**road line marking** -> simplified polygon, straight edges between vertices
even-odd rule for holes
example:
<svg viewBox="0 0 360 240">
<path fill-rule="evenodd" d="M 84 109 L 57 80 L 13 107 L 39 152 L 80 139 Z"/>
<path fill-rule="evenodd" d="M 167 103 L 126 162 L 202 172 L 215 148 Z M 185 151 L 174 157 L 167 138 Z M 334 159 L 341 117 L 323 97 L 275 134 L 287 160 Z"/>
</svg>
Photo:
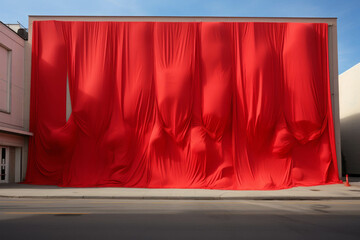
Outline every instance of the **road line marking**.
<svg viewBox="0 0 360 240">
<path fill-rule="evenodd" d="M 312 201 L 298 202 L 292 202 L 294 201 L 288 202 L 277 202 L 279 201 L 275 202 L 278 203 L 293 204 L 301 204 L 305 205 L 310 204 L 316 204 L 318 203 L 332 205 L 360 205 L 360 201 L 356 202 L 355 201 L 347 202 L 346 201 L 348 200 L 344 200 L 344 202 L 336 201 L 338 202 L 326 201 L 322 200 L 320 201 L 316 201 L 310 200 Z"/>
<path fill-rule="evenodd" d="M 296 204 L 302 204 L 304 205 L 318 203 L 330 204 L 328 205 L 335 204 L 333 205 L 339 204 L 348 205 L 346 204 L 356 205 L 360 205 L 360 201 L 356 201 L 346 202 L 347 200 L 343 202 L 339 201 L 335 202 L 329 201 L 323 201 L 325 200 L 317 201 L 312 200 L 310 201 L 306 200 L 302 201 L 265 201 L 267 200 L 261 201 L 257 201 L 259 200 L 253 201 L 249 200 L 231 201 L 224 201 L 220 200 L 215 202 L 212 202 L 212 200 L 208 201 L 202 201 L 180 202 L 176 202 L 173 200 L 161 200 L 157 201 L 151 200 L 152 201 L 146 200 L 136 200 L 132 201 L 113 201 L 109 202 L 105 201 L 98 201 L 94 202 L 90 201 L 86 203 L 93 204 L 178 204 L 185 204 L 220 204 L 218 205 L 227 204 L 234 204 L 239 205 L 255 203 L 270 204 L 276 203 L 289 204 L 289 205 Z"/>
<path fill-rule="evenodd" d="M 24 203 L 22 204 L 37 203 L 41 204 L 44 203 L 57 203 L 59 202 L 44 201 L 0 201 L 0 205 L 2 203 Z"/>
<path fill-rule="evenodd" d="M 193 204 L 248 204 L 244 202 L 218 202 L 220 201 L 214 202 L 210 202 L 211 200 L 208 202 L 197 201 L 185 202 L 175 202 L 172 200 L 161 200 L 158 202 L 153 201 L 155 200 L 150 200 L 153 202 L 138 202 L 136 199 L 136 202 L 129 201 L 125 201 L 103 202 L 87 202 L 90 204 L 113 204 L 117 203 L 122 204 L 160 204 L 170 204 L 179 205 L 184 204 L 182 205 Z M 141 200 L 140 200 L 138 201 L 143 201 Z M 148 201 L 147 199 L 146 201 Z"/>
<path fill-rule="evenodd" d="M 75 212 L 2 212 L 3 214 L 16 215 L 80 215 L 89 214 L 91 213 Z"/>
</svg>

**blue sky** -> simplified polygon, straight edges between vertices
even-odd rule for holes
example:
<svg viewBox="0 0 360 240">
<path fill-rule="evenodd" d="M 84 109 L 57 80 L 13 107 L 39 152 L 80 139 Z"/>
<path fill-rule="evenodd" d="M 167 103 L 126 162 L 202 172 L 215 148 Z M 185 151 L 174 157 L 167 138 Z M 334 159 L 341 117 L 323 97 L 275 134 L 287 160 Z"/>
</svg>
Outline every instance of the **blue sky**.
<svg viewBox="0 0 360 240">
<path fill-rule="evenodd" d="M 18 21 L 27 27 L 28 23 L 28 15 L 92 15 L 131 16 L 135 15 L 148 16 L 210 16 L 261 17 L 338 17 L 338 40 L 339 62 L 339 74 L 347 70 L 347 69 L 360 62 L 360 0 L 267 0 L 236 0 L 157 0 L 65 0 L 61 1 L 37 0 L 1 0 L 0 17 L 0 21 L 7 23 L 15 23 Z"/>
</svg>

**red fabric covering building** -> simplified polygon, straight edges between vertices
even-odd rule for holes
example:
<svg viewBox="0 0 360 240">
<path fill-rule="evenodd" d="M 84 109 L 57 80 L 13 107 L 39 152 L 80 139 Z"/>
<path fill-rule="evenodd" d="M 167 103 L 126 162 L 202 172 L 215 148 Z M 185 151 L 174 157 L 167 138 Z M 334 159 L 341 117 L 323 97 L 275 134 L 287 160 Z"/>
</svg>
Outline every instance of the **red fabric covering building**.
<svg viewBox="0 0 360 240">
<path fill-rule="evenodd" d="M 32 44 L 32 64 L 30 130 L 35 133 L 29 144 L 29 158 L 26 182 L 36 184 L 51 184 L 76 187 L 107 186 L 165 188 L 254 189 L 279 189 L 292 187 L 335 183 L 339 182 L 337 164 L 329 78 L 328 37 L 328 25 L 324 23 L 209 22 L 125 22 L 37 21 L 33 23 Z M 66 84 L 68 78 L 72 112 L 70 118 L 66 121 Z"/>
</svg>

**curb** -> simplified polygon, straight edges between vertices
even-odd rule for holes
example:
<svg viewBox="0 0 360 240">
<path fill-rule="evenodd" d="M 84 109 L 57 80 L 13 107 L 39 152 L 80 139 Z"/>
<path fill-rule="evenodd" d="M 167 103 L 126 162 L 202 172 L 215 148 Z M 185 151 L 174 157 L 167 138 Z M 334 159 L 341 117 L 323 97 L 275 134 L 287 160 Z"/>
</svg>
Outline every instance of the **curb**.
<svg viewBox="0 0 360 240">
<path fill-rule="evenodd" d="M 229 197 L 213 196 L 215 197 L 191 196 L 187 197 L 181 196 L 28 196 L 24 195 L 22 196 L 0 195 L 0 199 L 2 198 L 35 199 L 112 199 L 135 200 L 259 200 L 265 200 L 269 201 L 274 200 L 285 201 L 308 200 L 353 200 L 360 200 L 360 196 L 350 196 L 346 197 L 342 196 L 322 196 L 324 197 L 318 196 L 264 196 L 242 197 Z"/>
</svg>

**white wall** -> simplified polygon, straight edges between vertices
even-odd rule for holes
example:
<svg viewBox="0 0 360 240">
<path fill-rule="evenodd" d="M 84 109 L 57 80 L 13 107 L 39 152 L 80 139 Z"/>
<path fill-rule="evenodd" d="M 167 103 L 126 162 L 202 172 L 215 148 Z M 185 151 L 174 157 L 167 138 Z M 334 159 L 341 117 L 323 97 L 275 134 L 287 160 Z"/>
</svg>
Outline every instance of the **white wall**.
<svg viewBox="0 0 360 240">
<path fill-rule="evenodd" d="M 344 164 L 346 169 L 346 173 L 351 174 L 360 174 L 360 96 L 359 92 L 360 88 L 360 62 L 339 76 L 339 84 L 340 106 L 340 116 L 341 134 L 342 152 L 344 159 Z"/>
</svg>

